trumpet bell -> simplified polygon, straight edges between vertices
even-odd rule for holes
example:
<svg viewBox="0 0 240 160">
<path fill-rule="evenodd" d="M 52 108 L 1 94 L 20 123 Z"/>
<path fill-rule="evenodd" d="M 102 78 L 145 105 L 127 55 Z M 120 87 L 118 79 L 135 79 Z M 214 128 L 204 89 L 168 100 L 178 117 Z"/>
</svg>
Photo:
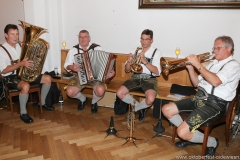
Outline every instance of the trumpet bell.
<svg viewBox="0 0 240 160">
<path fill-rule="evenodd" d="M 168 61 L 166 61 L 166 59 L 162 57 L 160 59 L 160 64 L 162 69 L 162 73 L 167 76 L 168 74 L 169 76 L 169 68 Z"/>
<path fill-rule="evenodd" d="M 139 64 L 135 64 L 137 63 L 131 65 L 131 71 L 135 73 L 142 73 L 143 69 L 141 65 Z"/>
<path fill-rule="evenodd" d="M 144 50 L 142 49 L 144 48 L 138 47 L 135 52 L 134 54 L 134 58 L 133 62 L 130 66 L 132 72 L 135 73 L 142 73 L 143 69 L 140 63 L 141 63 L 141 59 L 140 52 L 138 55 L 138 51 L 140 50 Z"/>
</svg>

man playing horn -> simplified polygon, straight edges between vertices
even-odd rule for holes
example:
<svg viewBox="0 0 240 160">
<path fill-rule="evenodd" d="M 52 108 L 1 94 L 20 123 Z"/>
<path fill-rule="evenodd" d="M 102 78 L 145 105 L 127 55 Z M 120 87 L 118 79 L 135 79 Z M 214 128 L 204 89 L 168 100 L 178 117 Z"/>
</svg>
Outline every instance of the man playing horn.
<svg viewBox="0 0 240 160">
<path fill-rule="evenodd" d="M 91 38 L 88 31 L 86 30 L 81 30 L 79 33 L 78 38 L 79 44 L 78 44 L 71 49 L 70 49 L 68 53 L 64 64 L 64 68 L 68 71 L 72 71 L 77 73 L 80 69 L 78 65 L 76 63 L 75 65 L 74 55 L 78 53 L 83 53 L 83 51 L 99 50 L 103 50 L 102 49 L 99 45 L 95 44 L 94 43 L 90 45 L 90 42 Z M 79 100 L 79 103 L 77 108 L 79 111 L 83 110 L 88 101 L 87 97 L 84 96 L 80 91 L 85 87 L 84 85 L 80 85 L 79 79 L 77 76 L 74 81 L 76 81 L 74 83 L 70 83 L 67 88 L 66 91 L 67 95 L 72 98 L 75 98 Z M 91 106 L 91 113 L 95 115 L 98 111 L 98 107 L 97 102 L 104 96 L 105 90 L 105 84 L 99 81 L 94 81 L 89 84 L 93 87 L 93 96 Z M 112 70 L 107 76 L 110 78 L 114 76 L 115 72 Z"/>
<path fill-rule="evenodd" d="M 140 64 L 142 68 L 142 73 L 140 74 L 133 74 L 132 77 L 125 81 L 117 91 L 116 93 L 119 98 L 123 101 L 129 104 L 136 105 L 135 106 L 135 111 L 139 111 L 139 121 L 143 121 L 145 118 L 145 114 L 147 110 L 152 104 L 154 101 L 157 94 L 157 81 L 156 76 L 159 76 L 161 72 L 160 63 L 160 59 L 162 56 L 161 52 L 155 48 L 150 45 L 153 43 L 153 31 L 147 29 L 142 32 L 140 40 L 142 48 L 142 50 L 138 51 L 139 50 L 136 51 L 138 55 L 139 55 L 141 59 Z M 141 101 L 140 103 L 136 101 L 132 98 L 132 96 L 128 92 L 137 89 L 142 89 L 143 92 L 144 90 L 145 96 L 146 98 Z M 128 56 L 128 58 L 125 64 L 125 71 L 130 73 L 131 69 L 131 65 L 133 62 L 133 53 L 135 53 L 134 49 Z M 134 104 L 134 100 L 136 103 L 137 104 Z"/>
<path fill-rule="evenodd" d="M 188 56 L 188 61 L 192 64 L 186 66 L 188 70 L 191 81 L 194 86 L 198 88 L 197 95 L 193 98 L 185 99 L 164 105 L 162 111 L 166 118 L 168 118 L 171 123 L 178 127 L 177 131 L 178 135 L 182 140 L 174 145 L 181 148 L 198 143 L 203 143 L 203 139 L 204 137 L 203 133 L 197 130 L 200 126 L 206 122 L 211 121 L 217 120 L 224 116 L 226 112 L 226 108 L 229 102 L 233 100 L 236 94 L 236 89 L 238 85 L 239 81 L 240 65 L 237 61 L 233 59 L 234 44 L 232 38 L 227 36 L 221 36 L 216 38 L 214 42 L 213 52 L 215 55 L 215 60 L 210 63 L 207 67 L 202 66 L 197 56 L 192 54 Z M 207 143 L 206 156 L 214 156 L 217 146 L 218 148 L 219 143 L 218 139 L 210 136 L 209 135 Z M 187 119 L 184 122 L 178 112 L 185 111 L 191 111 L 191 113 Z M 200 73 L 200 75 L 197 75 L 194 70 L 195 67 Z"/>
<path fill-rule="evenodd" d="M 0 66 L 1 74 L 3 77 L 4 84 L 8 86 L 11 89 L 16 89 L 20 90 L 19 98 L 20 108 L 20 119 L 25 123 L 32 123 L 33 119 L 27 114 L 26 105 L 29 96 L 28 92 L 30 88 L 30 84 L 27 82 L 23 81 L 18 78 L 16 74 L 16 70 L 22 66 L 29 68 L 33 67 L 33 61 L 29 60 L 26 58 L 19 62 L 16 60 L 20 57 L 21 47 L 19 43 L 18 44 L 19 36 L 19 31 L 17 26 L 13 24 L 7 24 L 4 30 L 4 34 L 6 41 L 0 48 Z M 42 105 L 43 109 L 48 110 L 54 110 L 54 107 L 45 103 L 45 101 L 46 97 L 51 85 L 51 77 L 48 75 L 39 75 L 37 79 L 33 82 L 30 83 L 44 84 L 42 86 L 41 94 L 41 98 L 43 106 Z M 14 63 L 11 63 L 11 59 L 15 61 Z M 39 105 L 38 108 L 40 108 Z"/>
</svg>

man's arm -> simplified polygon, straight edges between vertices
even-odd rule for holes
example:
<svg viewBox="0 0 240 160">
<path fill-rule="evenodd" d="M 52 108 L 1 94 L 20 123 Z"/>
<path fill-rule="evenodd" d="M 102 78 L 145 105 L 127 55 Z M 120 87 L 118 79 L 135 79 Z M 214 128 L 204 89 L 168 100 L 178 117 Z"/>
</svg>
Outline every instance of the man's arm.
<svg viewBox="0 0 240 160">
<path fill-rule="evenodd" d="M 222 84 L 222 82 L 218 76 L 205 68 L 200 62 L 200 61 L 197 57 L 196 55 L 191 55 L 187 57 L 189 62 L 201 73 L 202 77 L 204 77 L 208 83 L 212 84 L 211 85 L 216 87 L 217 86 L 221 84 Z M 196 82 L 195 78 L 193 83 L 195 84 L 196 83 L 195 80 Z"/>
<path fill-rule="evenodd" d="M 6 74 L 7 73 L 12 72 L 21 67 L 22 66 L 24 66 L 28 68 L 32 68 L 34 64 L 33 65 L 33 61 L 29 60 L 27 59 L 29 58 L 26 58 L 20 62 L 15 63 L 17 64 L 12 65 L 8 65 L 2 72 L 2 74 Z"/>
</svg>

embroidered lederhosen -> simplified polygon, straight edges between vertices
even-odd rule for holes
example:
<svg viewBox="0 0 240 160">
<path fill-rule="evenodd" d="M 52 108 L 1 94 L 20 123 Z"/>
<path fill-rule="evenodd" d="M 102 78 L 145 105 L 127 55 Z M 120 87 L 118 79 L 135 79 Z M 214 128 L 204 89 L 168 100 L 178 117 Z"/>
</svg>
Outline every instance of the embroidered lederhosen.
<svg viewBox="0 0 240 160">
<path fill-rule="evenodd" d="M 80 89 L 81 91 L 84 87 L 85 88 L 86 85 L 80 85 L 79 79 L 77 74 L 75 72 L 74 74 L 75 76 L 68 85 L 69 86 L 74 86 Z M 87 51 L 92 50 L 96 49 L 94 48 L 99 46 L 100 46 L 100 45 L 93 43 L 88 49 Z M 103 83 L 98 81 L 95 81 L 89 84 L 92 86 L 99 85 L 103 85 Z M 81 48 L 79 48 L 79 45 L 74 45 L 76 46 L 72 46 L 78 50 L 78 52 L 79 54 L 81 49 L 81 51 L 85 51 Z M 66 86 L 65 89 L 67 88 Z"/>
<path fill-rule="evenodd" d="M 186 122 L 189 126 L 191 132 L 193 132 L 203 124 L 209 121 L 210 120 L 216 120 L 222 117 L 226 112 L 226 107 L 228 106 L 229 102 L 222 99 L 214 95 L 214 91 L 215 87 L 213 85 L 212 87 L 211 94 L 208 94 L 205 90 L 205 89 L 199 86 L 196 95 L 192 100 L 194 103 L 194 105 L 196 108 L 189 116 L 186 120 Z M 217 73 L 222 70 L 224 66 L 228 63 L 232 61 L 231 59 L 230 61 L 226 62 L 218 71 Z M 208 69 L 210 70 L 213 65 Z"/>
<path fill-rule="evenodd" d="M 130 78 L 121 85 L 124 85 L 130 91 L 136 90 L 137 89 L 138 91 L 138 88 L 142 88 L 142 89 L 144 92 L 150 89 L 152 89 L 156 91 L 157 93 L 157 81 L 156 77 L 152 75 L 152 71 L 151 74 L 133 74 L 131 78 Z M 157 49 L 155 49 L 151 57 L 152 58 L 146 58 L 147 61 L 151 64 L 152 64 L 153 59 Z"/>
</svg>

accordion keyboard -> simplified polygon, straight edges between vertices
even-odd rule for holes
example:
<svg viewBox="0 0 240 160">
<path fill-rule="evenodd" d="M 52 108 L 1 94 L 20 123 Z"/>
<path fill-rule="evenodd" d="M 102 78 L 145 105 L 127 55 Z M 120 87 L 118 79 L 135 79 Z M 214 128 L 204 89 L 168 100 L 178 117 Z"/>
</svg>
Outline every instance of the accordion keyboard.
<svg viewBox="0 0 240 160">
<path fill-rule="evenodd" d="M 75 65 L 76 63 L 78 65 L 80 69 L 78 73 L 81 86 L 82 85 L 87 84 L 88 80 L 87 79 L 87 75 L 86 75 L 84 67 L 82 54 L 78 54 L 78 56 L 74 56 L 75 61 Z"/>
</svg>

